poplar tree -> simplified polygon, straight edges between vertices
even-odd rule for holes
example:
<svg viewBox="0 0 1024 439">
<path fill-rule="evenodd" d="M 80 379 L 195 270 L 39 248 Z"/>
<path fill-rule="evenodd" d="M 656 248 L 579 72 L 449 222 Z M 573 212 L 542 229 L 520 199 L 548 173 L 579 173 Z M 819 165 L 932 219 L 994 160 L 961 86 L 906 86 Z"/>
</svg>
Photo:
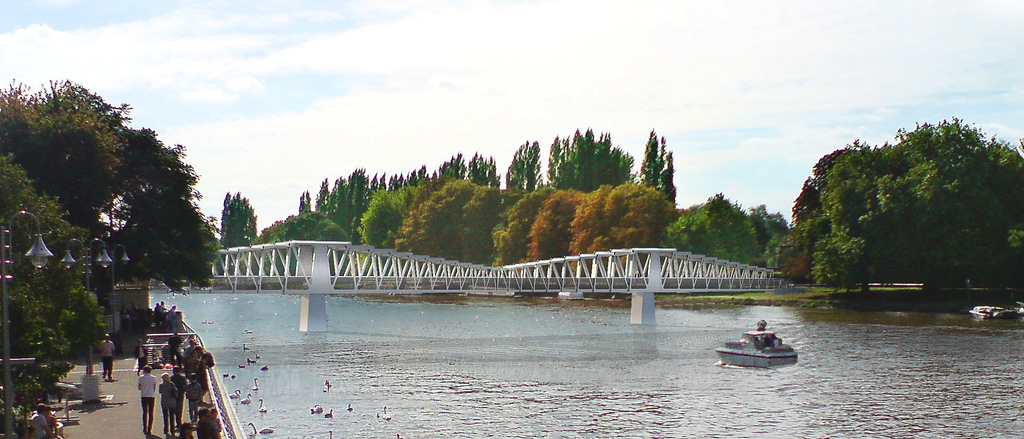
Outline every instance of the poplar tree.
<svg viewBox="0 0 1024 439">
<path fill-rule="evenodd" d="M 254 211 L 248 199 L 243 197 L 238 192 L 234 195 L 227 193 L 224 200 L 221 218 L 221 245 L 226 248 L 251 245 L 257 237 L 256 218 Z"/>
<path fill-rule="evenodd" d="M 540 168 L 540 147 L 538 142 L 535 141 L 531 144 L 527 142 L 520 146 L 516 152 L 506 174 L 506 189 L 512 190 L 535 191 L 539 186 L 541 177 Z"/>
</svg>

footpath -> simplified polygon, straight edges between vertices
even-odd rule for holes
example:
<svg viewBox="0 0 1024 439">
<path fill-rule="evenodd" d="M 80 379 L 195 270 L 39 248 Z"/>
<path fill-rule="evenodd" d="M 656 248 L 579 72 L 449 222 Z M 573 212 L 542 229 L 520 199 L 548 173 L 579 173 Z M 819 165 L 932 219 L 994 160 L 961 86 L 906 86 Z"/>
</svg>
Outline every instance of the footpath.
<svg viewBox="0 0 1024 439">
<path fill-rule="evenodd" d="M 54 408 L 61 408 L 53 414 L 64 424 L 63 435 L 65 439 L 145 438 L 150 439 L 172 438 L 162 434 L 163 423 L 158 400 L 154 411 L 153 434 L 145 434 L 142 427 L 142 413 L 136 368 L 137 361 L 130 353 L 135 345 L 137 335 L 121 340 L 124 345 L 123 350 L 129 353 L 115 356 L 113 376 L 116 381 L 110 382 L 101 380 L 99 388 L 100 403 L 85 403 L 80 400 L 63 401 L 59 404 L 51 403 Z M 80 385 L 86 370 L 85 362 L 81 360 L 75 363 L 74 368 L 62 381 Z M 215 368 L 211 373 L 211 393 L 216 399 L 207 396 L 207 402 L 223 407 L 223 398 L 218 398 L 214 393 L 222 394 Z M 235 431 L 222 407 L 222 437 L 228 439 L 236 437 Z M 102 369 L 99 356 L 94 356 L 94 374 L 100 376 Z M 166 371 L 154 369 L 152 373 L 158 377 Z M 188 413 L 187 407 L 183 413 L 183 421 L 187 423 Z"/>
</svg>

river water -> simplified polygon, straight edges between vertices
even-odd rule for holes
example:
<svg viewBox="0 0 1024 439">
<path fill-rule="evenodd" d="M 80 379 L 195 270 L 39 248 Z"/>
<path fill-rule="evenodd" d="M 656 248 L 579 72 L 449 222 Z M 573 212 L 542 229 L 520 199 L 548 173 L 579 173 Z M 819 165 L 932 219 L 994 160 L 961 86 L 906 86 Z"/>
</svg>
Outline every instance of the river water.
<svg viewBox="0 0 1024 439">
<path fill-rule="evenodd" d="M 1024 436 L 1023 403 L 1018 380 L 1023 374 L 1024 323 L 1013 321 L 976 321 L 968 315 L 852 312 L 763 307 L 699 309 L 657 309 L 657 326 L 630 325 L 628 302 L 562 301 L 551 299 L 493 299 L 458 297 L 327 297 L 329 332 L 299 333 L 299 297 L 270 294 L 154 295 L 152 299 L 177 305 L 214 353 L 226 388 L 252 395 L 253 405 L 234 404 L 241 423 L 276 429 L 273 437 L 312 438 L 559 437 L 1015 437 Z M 714 349 L 763 320 L 801 355 L 796 365 L 769 370 L 719 367 Z M 334 413 L 332 419 L 309 412 L 316 404 Z M 260 397 L 269 412 L 258 412 Z"/>
</svg>

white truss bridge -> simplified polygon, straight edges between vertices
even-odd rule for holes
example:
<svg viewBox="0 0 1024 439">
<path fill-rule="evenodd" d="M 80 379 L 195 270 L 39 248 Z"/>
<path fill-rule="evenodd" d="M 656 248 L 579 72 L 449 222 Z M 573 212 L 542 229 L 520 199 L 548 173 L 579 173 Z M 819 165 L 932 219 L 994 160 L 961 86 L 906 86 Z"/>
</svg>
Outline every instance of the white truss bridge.
<svg viewBox="0 0 1024 439">
<path fill-rule="evenodd" d="M 654 324 L 654 293 L 673 293 L 770 290 L 782 286 L 783 280 L 775 278 L 773 270 L 665 248 L 638 248 L 613 250 L 496 267 L 444 259 L 344 242 L 290 241 L 220 250 L 211 271 L 220 289 L 238 293 L 278 292 L 302 295 L 301 331 L 326 331 L 325 294 L 411 294 L 466 293 L 512 294 L 521 293 L 581 293 L 632 294 L 633 305 L 631 323 Z"/>
</svg>

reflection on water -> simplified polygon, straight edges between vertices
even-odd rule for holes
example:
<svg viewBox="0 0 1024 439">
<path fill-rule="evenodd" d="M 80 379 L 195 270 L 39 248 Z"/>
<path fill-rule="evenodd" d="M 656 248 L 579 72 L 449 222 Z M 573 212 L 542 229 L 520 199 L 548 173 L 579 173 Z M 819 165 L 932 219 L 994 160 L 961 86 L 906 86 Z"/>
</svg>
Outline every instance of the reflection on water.
<svg viewBox="0 0 1024 439">
<path fill-rule="evenodd" d="M 179 306 L 215 353 L 220 371 L 236 376 L 223 379 L 228 388 L 263 399 L 269 413 L 258 413 L 258 405 L 236 407 L 241 422 L 276 429 L 276 437 L 474 437 L 560 437 L 569 436 L 632 437 L 826 437 L 1017 436 L 1023 426 L 1017 418 L 1022 409 L 1015 378 L 1021 375 L 1022 323 L 1015 321 L 975 321 L 967 315 L 848 312 L 761 307 L 697 310 L 657 309 L 658 326 L 630 326 L 628 304 L 460 298 L 328 298 L 329 333 L 298 333 L 299 299 L 293 295 L 201 295 L 154 297 Z M 800 353 L 798 365 L 769 370 L 716 367 L 715 348 L 763 319 Z M 309 412 L 315 404 L 333 412 L 333 419 Z M 258 364 L 246 365 L 257 354 Z M 258 377 L 258 391 L 250 390 Z"/>
</svg>

